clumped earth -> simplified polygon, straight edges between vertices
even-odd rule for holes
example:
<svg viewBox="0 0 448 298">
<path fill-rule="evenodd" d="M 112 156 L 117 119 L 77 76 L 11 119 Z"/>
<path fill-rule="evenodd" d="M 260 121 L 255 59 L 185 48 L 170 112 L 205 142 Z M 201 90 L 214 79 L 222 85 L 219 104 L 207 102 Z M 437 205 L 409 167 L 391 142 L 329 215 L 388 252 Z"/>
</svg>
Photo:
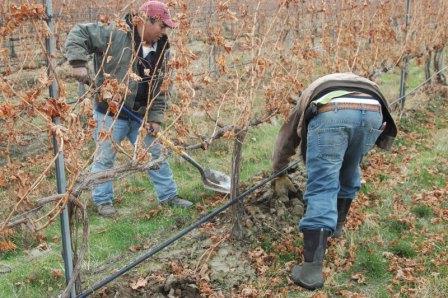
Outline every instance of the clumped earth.
<svg viewBox="0 0 448 298">
<path fill-rule="evenodd" d="M 246 296 L 257 293 L 249 285 L 268 270 L 267 266 L 273 257 L 265 252 L 261 247 L 264 242 L 269 241 L 281 240 L 285 230 L 288 234 L 295 229 L 298 219 L 303 215 L 304 209 L 301 192 L 291 193 L 288 200 L 275 198 L 270 184 L 266 184 L 245 198 L 245 213 L 243 219 L 244 239 L 238 240 L 231 237 L 232 223 L 232 217 L 229 208 L 227 211 L 158 254 L 143 264 L 137 273 L 131 274 L 125 278 L 101 290 L 98 295 L 102 296 L 175 297 L 194 297 L 213 296 L 220 297 L 239 292 L 244 292 Z M 298 167 L 289 173 L 297 189 L 303 189 L 305 181 L 302 167 Z M 269 239 L 265 235 L 270 235 Z"/>
</svg>

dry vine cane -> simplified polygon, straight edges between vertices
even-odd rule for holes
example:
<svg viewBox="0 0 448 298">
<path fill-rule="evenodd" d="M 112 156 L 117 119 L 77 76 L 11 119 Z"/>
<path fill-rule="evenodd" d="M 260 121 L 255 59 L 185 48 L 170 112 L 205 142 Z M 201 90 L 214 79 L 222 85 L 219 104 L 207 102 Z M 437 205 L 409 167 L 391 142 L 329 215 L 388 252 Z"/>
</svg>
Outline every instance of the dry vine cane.
<svg viewBox="0 0 448 298">
<path fill-rule="evenodd" d="M 321 74 L 337 71 L 351 71 L 371 77 L 399 65 L 404 57 L 424 61 L 445 47 L 448 34 L 447 15 L 448 5 L 446 1 L 421 0 L 413 2 L 411 23 L 405 33 L 403 25 L 405 10 L 402 2 L 393 1 L 357 3 L 346 0 L 319 3 L 298 1 L 282 1 L 274 10 L 261 1 L 218 3 L 207 23 L 203 23 L 198 7 L 208 7 L 203 0 L 191 1 L 174 0 L 169 2 L 178 13 L 179 27 L 174 33 L 173 41 L 176 54 L 170 65 L 176 74 L 173 79 L 178 95 L 171 108 L 171 124 L 179 141 L 193 148 L 208 148 L 216 139 L 226 138 L 234 141 L 234 158 L 239 155 L 236 145 L 245 142 L 240 132 L 269 121 L 276 115 L 287 115 L 293 103 L 293 95 L 298 94 L 306 83 Z M 14 66 L 10 61 L 7 49 L 0 49 L 1 62 L 8 67 L 2 69 L 0 112 L 2 127 L 0 138 L 6 141 L 6 147 L 0 147 L 7 164 L 1 166 L 3 175 L 0 179 L 0 187 L 17 199 L 12 205 L 2 225 L 3 250 L 12 249 L 8 228 L 30 220 L 42 228 L 51 222 L 48 217 L 34 218 L 30 216 L 44 205 L 57 202 L 48 214 L 53 220 L 67 201 L 75 201 L 82 188 L 81 174 L 91 159 L 80 160 L 80 154 L 93 128 L 83 127 L 79 117 L 91 114 L 91 108 L 84 102 L 71 108 L 64 105 L 65 80 L 56 75 L 56 66 L 50 65 L 52 77 L 41 76 L 39 84 L 28 87 L 13 80 L 14 74 L 24 73 L 28 56 L 23 56 L 23 63 Z M 63 146 L 69 171 L 70 195 L 43 196 L 44 185 L 51 170 L 45 170 L 39 176 L 27 171 L 32 164 L 11 156 L 11 149 L 30 134 L 14 124 L 19 119 L 29 127 L 57 134 L 59 141 Z M 25 4 L 10 7 L 0 30 L 0 39 L 4 41 L 13 36 L 20 38 L 31 27 L 38 32 L 39 47 L 47 33 L 43 28 L 44 10 L 41 4 Z M 190 48 L 190 40 L 202 40 L 214 48 L 212 62 L 214 74 L 203 72 L 196 76 L 192 69 L 210 57 Z M 46 101 L 43 91 L 52 80 L 58 80 L 62 94 L 61 98 Z M 39 161 L 43 169 L 47 169 L 55 157 L 47 154 Z M 69 14 L 83 4 L 77 3 L 60 8 L 59 12 Z M 56 127 L 50 124 L 51 117 L 56 115 L 62 118 L 64 127 Z M 58 31 L 72 26 L 63 18 L 57 18 Z M 203 121 L 191 121 L 197 114 L 198 107 L 204 110 Z M 234 178 L 239 174 L 238 163 L 234 163 Z M 211 29 L 211 34 L 205 32 L 205 26 Z M 139 155 L 134 151 L 131 158 Z M 209 124 L 199 126 L 197 122 Z"/>
</svg>

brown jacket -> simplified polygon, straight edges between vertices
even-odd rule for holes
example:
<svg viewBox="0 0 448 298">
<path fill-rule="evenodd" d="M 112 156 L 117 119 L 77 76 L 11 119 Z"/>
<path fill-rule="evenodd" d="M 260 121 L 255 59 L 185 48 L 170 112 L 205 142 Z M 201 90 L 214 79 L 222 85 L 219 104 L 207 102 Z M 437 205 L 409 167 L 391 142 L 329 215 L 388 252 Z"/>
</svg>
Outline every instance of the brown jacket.
<svg viewBox="0 0 448 298">
<path fill-rule="evenodd" d="M 273 170 L 277 171 L 285 167 L 288 163 L 291 156 L 295 154 L 296 148 L 301 144 L 301 154 L 305 162 L 306 158 L 306 140 L 308 124 L 304 116 L 306 110 L 311 102 L 329 92 L 336 90 L 342 90 L 357 91 L 369 94 L 380 101 L 382 106 L 383 120 L 387 123 L 385 129 L 378 139 L 376 143 L 379 147 L 389 151 L 397 133 L 397 128 L 390 112 L 388 104 L 377 84 L 367 79 L 351 73 L 335 73 L 321 77 L 310 84 L 302 93 L 295 108 L 283 125 L 277 139 L 273 157 Z"/>
</svg>

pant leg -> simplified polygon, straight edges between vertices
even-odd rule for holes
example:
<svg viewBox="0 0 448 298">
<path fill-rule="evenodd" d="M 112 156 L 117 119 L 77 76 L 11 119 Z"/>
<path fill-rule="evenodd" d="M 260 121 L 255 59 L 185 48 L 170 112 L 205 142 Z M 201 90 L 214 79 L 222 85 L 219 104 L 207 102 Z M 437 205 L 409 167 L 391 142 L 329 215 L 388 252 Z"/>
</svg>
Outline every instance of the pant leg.
<svg viewBox="0 0 448 298">
<path fill-rule="evenodd" d="M 359 124 L 353 127 L 353 130 L 340 172 L 340 191 L 337 197 L 349 199 L 354 199 L 361 186 L 360 176 L 361 178 L 360 165 L 362 159 L 373 147 L 378 137 L 382 131 L 378 130 L 382 123 L 382 116 L 380 112 L 366 111 L 359 111 L 361 117 Z"/>
<path fill-rule="evenodd" d="M 342 198 L 352 200 L 354 199 L 361 186 L 360 177 L 361 174 L 359 165 L 362 160 L 357 158 L 350 152 L 354 151 L 355 155 L 359 153 L 359 150 L 355 150 L 352 145 L 347 152 L 343 163 L 341 168 L 339 180 L 340 180 L 340 190 L 338 194 L 338 198 Z"/>
<path fill-rule="evenodd" d="M 125 137 L 129 129 L 128 121 L 117 119 L 111 132 L 111 137 L 101 141 L 98 134 L 102 131 L 107 132 L 113 123 L 113 118 L 96 111 L 94 113 L 94 118 L 96 122 L 96 127 L 94 133 L 94 139 L 98 148 L 97 148 L 91 168 L 91 172 L 94 173 L 106 170 L 113 168 L 116 155 L 116 151 L 111 142 L 120 143 Z M 113 202 L 113 185 L 111 180 L 93 187 L 92 192 L 92 198 L 96 206 L 99 205 Z"/>
<path fill-rule="evenodd" d="M 167 160 L 164 160 L 159 166 L 159 170 L 149 170 L 148 175 L 150 179 L 154 186 L 156 193 L 158 202 L 161 202 L 171 198 L 177 194 L 177 186 L 174 180 L 173 174 L 171 169 Z M 151 154 L 153 159 L 157 159 L 160 155 L 163 149 L 162 145 L 157 142 L 154 142 L 154 137 L 150 135 L 146 135 L 144 139 L 144 144 L 149 150 Z M 137 138 L 138 132 L 140 125 L 136 121 L 131 121 L 131 129 L 129 134 L 129 138 L 132 143 L 135 144 Z"/>
<path fill-rule="evenodd" d="M 306 166 L 308 175 L 306 189 L 304 196 L 307 206 L 306 212 L 299 224 L 299 230 L 313 230 L 323 228 L 329 230 L 334 231 L 337 220 L 337 195 L 339 191 L 339 174 L 340 170 L 348 143 L 348 136 L 346 119 L 344 113 L 336 112 L 329 112 L 316 115 L 310 122 L 308 127 L 306 161 Z"/>
</svg>

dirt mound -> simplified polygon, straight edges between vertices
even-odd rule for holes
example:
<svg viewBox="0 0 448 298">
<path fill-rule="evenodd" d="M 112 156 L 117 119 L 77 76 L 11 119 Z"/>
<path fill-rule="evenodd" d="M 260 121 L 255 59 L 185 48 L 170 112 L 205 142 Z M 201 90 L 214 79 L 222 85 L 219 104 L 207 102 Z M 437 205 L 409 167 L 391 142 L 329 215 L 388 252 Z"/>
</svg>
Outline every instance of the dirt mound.
<svg viewBox="0 0 448 298">
<path fill-rule="evenodd" d="M 265 232 L 266 228 L 270 229 L 281 230 L 286 227 L 294 226 L 303 215 L 306 207 L 303 199 L 303 195 L 302 191 L 305 187 L 306 179 L 304 165 L 300 164 L 296 168 L 292 169 L 288 174 L 298 192 L 290 193 L 288 198 L 276 198 L 270 184 L 268 184 L 257 190 L 245 199 L 245 207 L 246 215 L 245 226 L 250 234 Z"/>
<path fill-rule="evenodd" d="M 299 218 L 303 215 L 304 209 L 301 191 L 290 194 L 290 199 L 281 201 L 274 197 L 270 184 L 266 184 L 244 199 L 245 213 L 243 220 L 245 239 L 238 241 L 232 239 L 230 232 L 232 228 L 232 214 L 228 211 L 202 226 L 143 264 L 138 270 L 139 274 L 135 273 L 103 290 L 103 294 L 110 295 L 148 297 L 201 297 L 216 294 L 230 293 L 244 284 L 249 284 L 258 278 L 260 273 L 257 262 L 257 257 L 251 254 L 265 238 L 267 232 L 270 236 L 272 241 L 280 240 L 284 235 L 284 231 L 294 229 Z M 303 168 L 295 168 L 289 175 L 297 189 L 303 189 L 305 181 Z M 142 277 L 141 272 L 145 272 L 146 277 Z"/>
</svg>

